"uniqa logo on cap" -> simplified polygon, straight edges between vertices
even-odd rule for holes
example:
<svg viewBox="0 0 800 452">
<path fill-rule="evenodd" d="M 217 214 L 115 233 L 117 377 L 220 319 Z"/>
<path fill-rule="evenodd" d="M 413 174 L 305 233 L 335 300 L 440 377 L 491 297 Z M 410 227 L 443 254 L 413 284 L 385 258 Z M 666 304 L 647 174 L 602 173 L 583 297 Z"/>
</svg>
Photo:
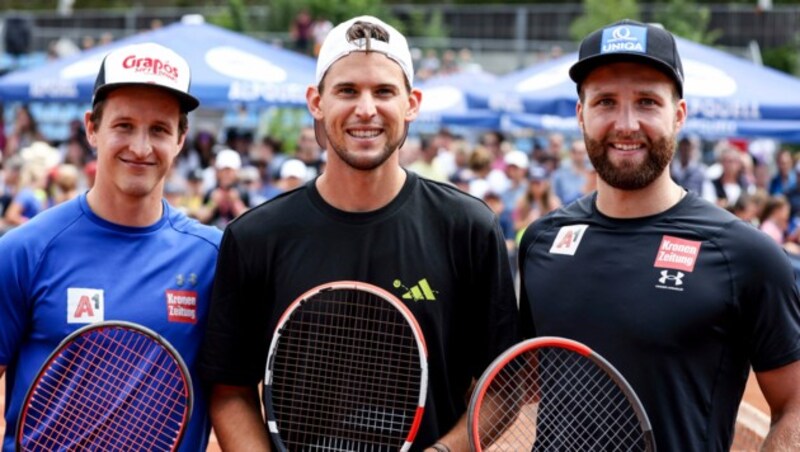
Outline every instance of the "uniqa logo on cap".
<svg viewBox="0 0 800 452">
<path fill-rule="evenodd" d="M 647 30 L 645 27 L 629 26 L 619 26 L 609 29 L 603 30 L 603 34 L 601 44 L 601 53 L 628 52 L 635 52 L 646 53 Z"/>
</svg>

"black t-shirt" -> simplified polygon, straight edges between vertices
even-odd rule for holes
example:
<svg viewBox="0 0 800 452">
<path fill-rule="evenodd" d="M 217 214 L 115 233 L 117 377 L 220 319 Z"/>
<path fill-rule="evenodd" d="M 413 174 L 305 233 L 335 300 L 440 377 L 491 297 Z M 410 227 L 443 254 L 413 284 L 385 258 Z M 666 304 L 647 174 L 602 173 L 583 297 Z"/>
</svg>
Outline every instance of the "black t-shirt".
<svg viewBox="0 0 800 452">
<path fill-rule="evenodd" d="M 640 398 L 651 421 L 659 449 L 689 451 L 729 451 L 735 418 L 751 365 L 757 372 L 773 369 L 800 359 L 800 303 L 791 267 L 785 253 L 764 234 L 729 213 L 690 193 L 680 203 L 659 215 L 636 219 L 611 219 L 596 210 L 594 194 L 586 197 L 534 223 L 524 234 L 520 248 L 522 282 L 520 327 L 524 336 L 561 336 L 584 342 L 611 362 L 629 381 Z"/>
<path fill-rule="evenodd" d="M 277 197 L 245 213 L 227 227 L 221 246 L 200 373 L 210 382 L 234 385 L 252 385 L 263 379 L 269 343 L 281 312 L 298 296 L 320 284 L 341 280 L 365 281 L 385 289 L 406 303 L 422 328 L 429 354 L 429 382 L 424 418 L 412 450 L 422 450 L 452 428 L 466 409 L 466 394 L 472 378 L 477 378 L 492 359 L 517 341 L 517 305 L 504 241 L 493 212 L 481 201 L 451 187 L 410 174 L 399 195 L 385 207 L 369 213 L 351 213 L 338 210 L 325 203 L 312 182 Z M 419 285 L 427 285 L 430 291 L 419 291 Z"/>
</svg>

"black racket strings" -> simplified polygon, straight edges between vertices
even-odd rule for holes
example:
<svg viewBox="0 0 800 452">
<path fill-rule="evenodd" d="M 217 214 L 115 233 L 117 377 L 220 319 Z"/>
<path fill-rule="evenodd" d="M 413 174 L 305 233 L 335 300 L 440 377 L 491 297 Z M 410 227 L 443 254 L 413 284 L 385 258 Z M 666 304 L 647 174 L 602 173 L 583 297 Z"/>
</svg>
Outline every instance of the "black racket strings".
<svg viewBox="0 0 800 452">
<path fill-rule="evenodd" d="M 376 294 L 353 289 L 335 289 L 320 292 L 305 300 L 292 314 L 282 329 L 273 367 L 272 401 L 282 438 L 289 450 L 315 450 L 396 451 L 402 446 L 418 408 L 421 375 L 420 354 L 412 328 L 399 310 Z"/>
<path fill-rule="evenodd" d="M 490 398 L 492 403 L 483 403 L 479 416 L 485 419 L 480 423 L 482 447 L 492 450 L 518 450 L 521 444 L 533 444 L 533 451 L 569 450 L 574 451 L 647 451 L 645 435 L 636 412 L 624 391 L 620 388 L 610 374 L 589 358 L 566 349 L 552 347 L 526 351 L 513 359 L 497 374 L 487 390 L 486 398 Z"/>
</svg>

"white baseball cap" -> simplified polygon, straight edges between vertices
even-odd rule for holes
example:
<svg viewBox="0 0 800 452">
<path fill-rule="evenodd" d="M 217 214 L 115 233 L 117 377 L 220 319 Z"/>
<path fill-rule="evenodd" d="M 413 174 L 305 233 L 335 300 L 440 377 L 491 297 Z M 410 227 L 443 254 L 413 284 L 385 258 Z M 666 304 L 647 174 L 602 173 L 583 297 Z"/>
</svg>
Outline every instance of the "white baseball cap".
<svg viewBox="0 0 800 452">
<path fill-rule="evenodd" d="M 522 169 L 528 169 L 530 161 L 528 156 L 522 151 L 518 150 L 511 150 L 505 154 L 504 159 L 506 165 L 511 165 L 516 166 Z"/>
<path fill-rule="evenodd" d="M 289 159 L 282 164 L 280 168 L 280 177 L 283 179 L 291 177 L 294 177 L 302 180 L 306 180 L 307 174 L 307 167 L 305 163 L 298 159 Z"/>
<path fill-rule="evenodd" d="M 140 84 L 160 87 L 169 91 L 179 99 L 182 111 L 187 112 L 194 110 L 199 106 L 199 100 L 189 93 L 191 75 L 188 63 L 185 59 L 167 47 L 154 43 L 142 43 L 122 47 L 111 51 L 103 60 L 95 83 L 92 104 L 104 99 L 110 91 L 125 85 L 135 85 Z"/>
<path fill-rule="evenodd" d="M 372 16 L 359 16 L 339 24 L 328 33 L 320 49 L 317 61 L 316 74 L 316 84 L 319 85 L 328 69 L 341 58 L 357 51 L 367 52 L 366 39 L 357 39 L 353 41 L 348 40 L 347 35 L 348 31 L 353 24 L 360 21 L 377 25 L 385 29 L 389 36 L 387 43 L 373 38 L 369 40 L 369 51 L 383 53 L 399 64 L 406 76 L 409 85 L 413 85 L 413 77 L 414 73 L 412 59 L 406 38 L 395 28 Z"/>
<path fill-rule="evenodd" d="M 216 154 L 215 163 L 215 168 L 220 169 L 230 168 L 235 170 L 239 170 L 242 166 L 242 162 L 241 157 L 238 152 L 230 149 L 223 149 Z"/>
</svg>

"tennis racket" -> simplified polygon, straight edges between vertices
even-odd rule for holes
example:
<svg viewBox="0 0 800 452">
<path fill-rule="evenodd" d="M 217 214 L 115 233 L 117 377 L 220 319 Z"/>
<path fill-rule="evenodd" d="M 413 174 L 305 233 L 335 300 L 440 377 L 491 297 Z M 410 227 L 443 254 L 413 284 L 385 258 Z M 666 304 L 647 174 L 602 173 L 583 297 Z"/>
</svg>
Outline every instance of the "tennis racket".
<svg viewBox="0 0 800 452">
<path fill-rule="evenodd" d="M 185 363 L 170 344 L 151 330 L 129 322 L 103 322 L 78 329 L 61 342 L 42 367 L 27 394 L 17 428 L 16 451 L 90 450 L 95 451 L 165 451 L 177 449 L 190 417 L 193 400 L 192 384 Z"/>
<path fill-rule="evenodd" d="M 468 408 L 468 428 L 471 445 L 474 451 L 640 451 L 655 452 L 655 443 L 650 422 L 637 396 L 622 375 L 606 360 L 586 346 L 578 342 L 558 337 L 542 337 L 525 341 L 510 348 L 493 362 L 478 381 Z"/>
<path fill-rule="evenodd" d="M 341 281 L 318 286 L 297 298 L 285 311 L 279 321 L 270 346 L 265 375 L 264 401 L 270 433 L 278 451 L 408 451 L 415 437 L 423 414 L 427 390 L 427 349 L 419 326 L 408 308 L 394 296 L 382 289 L 363 282 Z"/>
</svg>

